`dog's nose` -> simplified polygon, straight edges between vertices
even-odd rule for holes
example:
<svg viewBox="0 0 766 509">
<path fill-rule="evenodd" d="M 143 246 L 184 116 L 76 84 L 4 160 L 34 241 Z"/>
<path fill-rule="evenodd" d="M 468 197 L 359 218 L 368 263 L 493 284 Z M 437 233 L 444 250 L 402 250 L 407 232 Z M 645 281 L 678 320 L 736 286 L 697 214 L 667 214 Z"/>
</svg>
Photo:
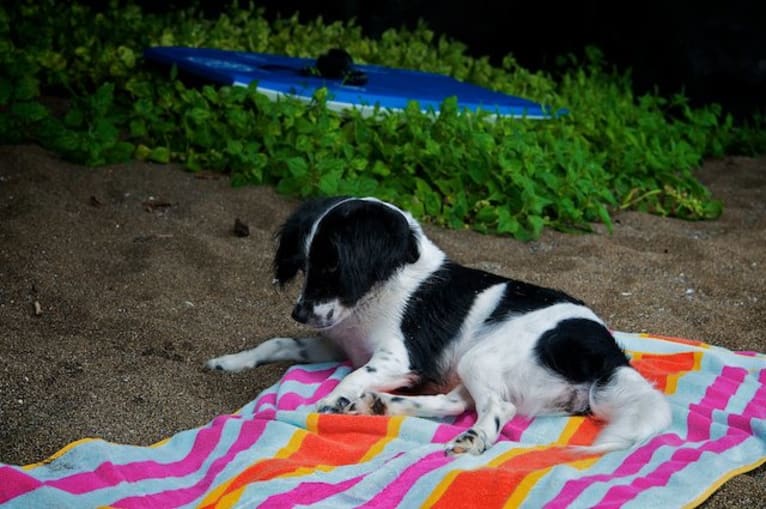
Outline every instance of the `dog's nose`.
<svg viewBox="0 0 766 509">
<path fill-rule="evenodd" d="M 310 311 L 309 307 L 303 301 L 299 301 L 295 306 L 293 310 L 291 315 L 294 320 L 300 323 L 307 323 L 310 315 Z"/>
</svg>

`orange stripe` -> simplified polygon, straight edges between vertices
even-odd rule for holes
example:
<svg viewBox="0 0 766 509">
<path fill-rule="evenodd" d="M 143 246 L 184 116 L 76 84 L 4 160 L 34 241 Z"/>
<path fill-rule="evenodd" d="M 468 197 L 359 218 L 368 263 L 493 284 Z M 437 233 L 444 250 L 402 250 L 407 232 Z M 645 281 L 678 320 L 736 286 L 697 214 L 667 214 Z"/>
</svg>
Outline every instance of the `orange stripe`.
<svg viewBox="0 0 766 509">
<path fill-rule="evenodd" d="M 603 424 L 592 418 L 576 416 L 569 418 L 567 423 L 555 444 L 560 445 L 591 445 Z M 520 506 L 523 501 L 540 479 L 550 472 L 550 470 L 560 464 L 556 463 L 547 467 L 531 472 L 522 478 L 515 489 L 506 500 L 503 506 L 509 509 Z M 567 462 L 572 467 L 581 470 L 587 468 L 598 460 L 598 455 L 594 457 L 583 457 L 583 459 Z"/>
<path fill-rule="evenodd" d="M 682 352 L 673 354 L 655 354 L 645 353 L 640 356 L 633 358 L 631 363 L 636 370 L 643 376 L 655 384 L 657 388 L 667 393 L 674 392 L 678 377 L 683 373 L 699 369 L 700 360 L 702 355 L 702 352 Z"/>
<path fill-rule="evenodd" d="M 651 335 L 647 334 L 641 336 L 652 339 L 658 339 L 676 343 L 691 345 L 709 349 L 710 345 L 701 341 L 682 338 L 671 336 L 652 334 Z"/>
<path fill-rule="evenodd" d="M 582 421 L 577 428 L 575 432 L 566 442 L 567 445 L 591 445 L 594 441 L 596 437 L 603 427 L 603 422 L 591 417 L 577 417 L 571 419 L 581 419 Z"/>
<path fill-rule="evenodd" d="M 541 469 L 545 469 L 560 464 L 583 459 L 567 448 L 551 447 L 545 449 L 535 450 L 514 456 L 496 468 L 482 468 L 470 471 L 463 471 L 458 474 L 433 507 L 439 508 L 466 507 L 489 508 L 499 508 L 504 506 L 506 501 L 520 485 L 523 480 L 530 474 Z"/>
<path fill-rule="evenodd" d="M 221 498 L 252 483 L 267 480 L 293 472 L 299 469 L 314 469 L 330 466 L 345 465 L 357 463 L 387 434 L 389 418 L 376 416 L 317 415 L 315 432 L 306 434 L 297 450 L 285 458 L 272 458 L 261 461 L 246 469 L 229 482 L 225 490 L 217 494 Z M 217 500 L 212 500 L 210 506 L 216 505 Z"/>
</svg>

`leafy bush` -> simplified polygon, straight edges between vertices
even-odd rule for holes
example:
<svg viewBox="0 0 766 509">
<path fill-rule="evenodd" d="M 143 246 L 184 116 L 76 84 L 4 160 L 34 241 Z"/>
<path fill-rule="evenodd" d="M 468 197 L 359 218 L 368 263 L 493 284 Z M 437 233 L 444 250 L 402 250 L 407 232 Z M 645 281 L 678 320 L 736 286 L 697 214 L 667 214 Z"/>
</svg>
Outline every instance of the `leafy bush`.
<svg viewBox="0 0 766 509">
<path fill-rule="evenodd" d="M 599 50 L 589 48 L 583 61 L 568 56 L 559 78 L 521 68 L 509 55 L 498 68 L 484 58 L 468 58 L 463 44 L 434 34 L 422 23 L 414 30 L 389 30 L 376 40 L 365 38 L 354 23 L 299 23 L 297 17 L 268 22 L 259 9 L 232 7 L 216 19 L 206 19 L 192 8 L 161 15 L 144 14 L 137 6 L 114 3 L 103 13 L 75 4 L 64 12 L 50 0 L 17 2 L 12 8 L 0 8 L 0 142 L 35 141 L 81 164 L 96 165 L 136 158 L 165 163 L 177 160 L 193 171 L 204 168 L 230 172 L 233 185 L 268 184 L 287 194 L 303 197 L 334 194 L 375 195 L 411 209 L 416 216 L 454 228 L 468 227 L 523 239 L 536 239 L 545 226 L 567 231 L 588 230 L 594 221 L 611 226 L 610 214 L 617 209 L 635 209 L 690 219 L 716 218 L 722 206 L 693 175 L 703 158 L 741 150 L 760 152 L 766 147 L 762 124 L 736 128 L 716 105 L 694 110 L 682 95 L 667 99 L 652 94 L 634 98 L 628 75 L 608 69 Z M 557 120 L 490 119 L 460 111 L 454 98 L 445 101 L 439 113 L 422 113 L 414 102 L 402 113 L 383 112 L 369 119 L 356 112 L 337 114 L 326 109 L 327 90 L 319 90 L 310 104 L 290 99 L 272 102 L 252 87 L 188 86 L 174 72 L 149 70 L 141 59 L 142 49 L 154 45 L 203 46 L 314 57 L 332 47 L 345 47 L 356 61 L 438 72 L 572 112 Z"/>
</svg>

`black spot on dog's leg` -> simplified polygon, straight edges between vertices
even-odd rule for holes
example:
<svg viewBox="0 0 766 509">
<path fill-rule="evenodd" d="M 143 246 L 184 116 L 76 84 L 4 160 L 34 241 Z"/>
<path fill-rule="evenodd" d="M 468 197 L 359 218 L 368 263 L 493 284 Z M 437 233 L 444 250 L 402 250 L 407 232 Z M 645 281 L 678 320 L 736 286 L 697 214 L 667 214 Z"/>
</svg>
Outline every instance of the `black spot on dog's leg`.
<svg viewBox="0 0 766 509">
<path fill-rule="evenodd" d="M 496 431 L 499 432 L 500 430 L 501 425 L 500 418 L 496 416 L 494 419 Z"/>
<path fill-rule="evenodd" d="M 320 413 L 341 413 L 351 404 L 350 400 L 345 397 L 341 397 L 337 399 L 333 405 L 323 405 L 316 410 Z"/>
<path fill-rule="evenodd" d="M 405 400 L 403 398 L 399 396 L 393 396 L 390 401 L 393 403 L 399 403 Z"/>
<path fill-rule="evenodd" d="M 370 407 L 371 413 L 374 415 L 385 415 L 387 408 L 385 404 L 378 395 L 373 395 L 372 398 L 373 398 Z"/>
<path fill-rule="evenodd" d="M 369 366 L 369 365 L 365 368 L 368 373 L 372 373 L 377 372 L 377 368 L 373 367 L 375 366 Z"/>
</svg>

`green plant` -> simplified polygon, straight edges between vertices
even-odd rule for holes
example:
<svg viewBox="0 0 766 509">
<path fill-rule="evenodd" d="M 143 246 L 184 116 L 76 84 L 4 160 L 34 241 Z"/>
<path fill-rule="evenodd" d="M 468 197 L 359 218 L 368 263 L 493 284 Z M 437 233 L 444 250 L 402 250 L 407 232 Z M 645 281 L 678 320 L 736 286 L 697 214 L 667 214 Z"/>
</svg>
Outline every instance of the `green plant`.
<svg viewBox="0 0 766 509">
<path fill-rule="evenodd" d="M 634 97 L 629 74 L 608 69 L 599 50 L 588 48 L 583 59 L 567 56 L 559 77 L 523 69 L 510 55 L 496 68 L 485 58 L 468 58 L 463 44 L 434 34 L 422 23 L 413 30 L 388 30 L 378 39 L 365 38 L 354 23 L 325 23 L 320 19 L 302 25 L 296 17 L 268 22 L 258 8 L 233 6 L 216 19 L 207 19 L 193 8 L 160 15 L 147 14 L 134 5 L 113 2 L 102 13 L 74 3 L 64 11 L 51 0 L 36 3 L 27 0 L 0 10 L 0 140 L 4 143 L 37 142 L 76 162 L 95 165 L 135 158 L 182 163 L 193 172 L 202 168 L 230 172 L 233 185 L 266 184 L 293 196 L 373 194 L 410 209 L 418 217 L 453 228 L 467 227 L 526 240 L 537 238 L 545 226 L 565 231 L 588 231 L 595 221 L 611 226 L 611 213 L 622 208 L 692 219 L 709 219 L 720 215 L 721 205 L 693 175 L 703 158 L 743 150 L 762 153 L 766 148 L 762 119 L 749 126 L 735 127 L 716 105 L 694 109 L 682 94 L 668 99 L 655 94 Z M 288 98 L 273 103 L 252 87 L 187 86 L 173 70 L 149 70 L 140 58 L 144 48 L 153 45 L 206 46 L 314 57 L 332 47 L 346 47 L 356 61 L 439 72 L 497 90 L 530 98 L 555 108 L 566 107 L 571 113 L 556 120 L 496 119 L 460 111 L 454 98 L 446 99 L 439 113 L 423 113 L 414 102 L 401 113 L 384 112 L 366 119 L 358 112 L 334 113 L 326 108 L 327 90 L 319 90 L 309 104 Z"/>
</svg>

